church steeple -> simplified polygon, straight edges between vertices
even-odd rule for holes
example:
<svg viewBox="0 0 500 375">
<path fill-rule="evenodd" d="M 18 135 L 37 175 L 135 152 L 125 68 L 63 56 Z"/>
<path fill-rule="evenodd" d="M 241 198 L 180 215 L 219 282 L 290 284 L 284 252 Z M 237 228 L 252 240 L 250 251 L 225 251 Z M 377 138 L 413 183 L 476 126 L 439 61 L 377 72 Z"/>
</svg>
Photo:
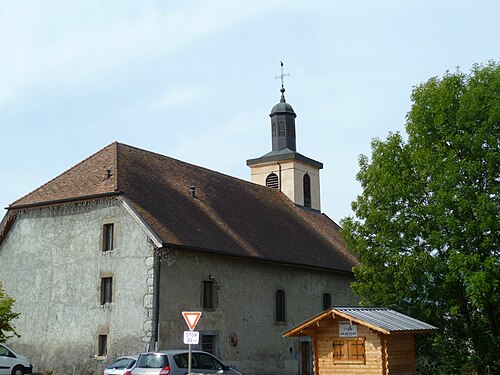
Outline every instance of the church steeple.
<svg viewBox="0 0 500 375">
<path fill-rule="evenodd" d="M 292 151 L 296 151 L 296 142 L 295 121 L 296 115 L 291 105 L 287 103 L 284 95 L 285 91 L 284 84 L 284 77 L 290 75 L 289 73 L 285 74 L 283 72 L 283 62 L 281 62 L 281 75 L 274 77 L 277 78 L 281 78 L 281 97 L 280 102 L 273 107 L 270 114 L 271 120 L 272 148 L 273 151 L 278 151 L 288 149 Z"/>
<path fill-rule="evenodd" d="M 291 105 L 287 103 L 285 98 L 284 77 L 290 74 L 283 74 L 283 64 L 281 61 L 281 75 L 274 77 L 281 79 L 281 101 L 273 107 L 270 114 L 271 122 L 272 150 L 259 158 L 247 160 L 247 164 L 251 169 L 251 178 L 252 182 L 272 188 L 278 189 L 286 195 L 298 206 L 320 211 L 320 190 L 319 171 L 323 168 L 323 164 L 296 152 L 296 140 L 295 121 L 296 115 Z"/>
</svg>

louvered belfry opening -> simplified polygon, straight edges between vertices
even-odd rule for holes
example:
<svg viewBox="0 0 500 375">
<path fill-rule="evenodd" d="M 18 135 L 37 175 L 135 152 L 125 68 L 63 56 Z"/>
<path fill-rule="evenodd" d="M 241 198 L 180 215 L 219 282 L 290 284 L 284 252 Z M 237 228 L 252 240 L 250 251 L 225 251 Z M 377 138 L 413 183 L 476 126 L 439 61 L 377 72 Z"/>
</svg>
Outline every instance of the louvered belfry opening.
<svg viewBox="0 0 500 375">
<path fill-rule="evenodd" d="M 278 189 L 279 187 L 279 183 L 278 176 L 274 173 L 272 173 L 268 175 L 266 179 L 266 186 L 270 188 Z"/>
<path fill-rule="evenodd" d="M 307 207 L 311 207 L 311 181 L 310 176 L 306 173 L 303 178 L 304 201 L 304 206 Z"/>
</svg>

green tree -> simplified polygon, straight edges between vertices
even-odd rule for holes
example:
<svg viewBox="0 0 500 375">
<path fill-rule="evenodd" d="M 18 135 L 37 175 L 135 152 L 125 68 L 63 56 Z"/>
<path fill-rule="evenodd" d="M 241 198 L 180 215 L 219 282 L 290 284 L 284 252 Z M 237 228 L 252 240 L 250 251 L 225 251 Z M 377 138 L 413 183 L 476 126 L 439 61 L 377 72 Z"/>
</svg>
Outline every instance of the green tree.
<svg viewBox="0 0 500 375">
<path fill-rule="evenodd" d="M 448 72 L 441 78 L 435 77 L 413 88 L 411 110 L 408 114 L 406 126 L 407 138 L 398 133 L 390 133 L 385 141 L 373 140 L 371 158 L 360 156 L 357 178 L 362 187 L 362 192 L 351 205 L 356 216 L 342 220 L 343 234 L 351 251 L 358 256 L 361 264 L 354 270 L 356 279 L 352 289 L 360 296 L 362 305 L 380 305 L 390 307 L 435 325 L 440 329 L 438 334 L 417 336 L 417 363 L 421 374 L 500 374 L 500 250 L 499 246 L 500 122 L 500 63 L 493 60 L 486 64 L 475 65 L 469 74 Z"/>
<path fill-rule="evenodd" d="M 15 301 L 14 299 L 6 295 L 4 291 L 2 283 L 0 281 L 0 343 L 4 343 L 8 339 L 14 336 L 20 337 L 16 332 L 11 322 L 21 314 L 12 312 L 12 307 Z"/>
</svg>

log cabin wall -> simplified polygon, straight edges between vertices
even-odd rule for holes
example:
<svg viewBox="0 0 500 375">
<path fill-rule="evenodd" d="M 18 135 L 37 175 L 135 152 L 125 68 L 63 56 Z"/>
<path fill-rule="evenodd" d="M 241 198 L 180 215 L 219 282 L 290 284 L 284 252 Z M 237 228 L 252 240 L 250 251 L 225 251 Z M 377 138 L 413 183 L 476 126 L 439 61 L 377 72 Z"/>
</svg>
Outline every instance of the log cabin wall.
<svg viewBox="0 0 500 375">
<path fill-rule="evenodd" d="M 324 320 L 319 322 L 319 326 L 312 327 L 308 329 L 306 334 L 312 337 L 314 352 L 314 367 L 315 375 L 335 375 L 344 374 L 349 375 L 353 374 L 362 375 L 386 375 L 385 365 L 386 361 L 383 357 L 385 350 L 383 347 L 383 335 L 368 328 L 357 324 L 358 334 L 358 338 L 365 338 L 365 359 L 364 363 L 348 363 L 350 362 L 340 363 L 334 360 L 334 350 L 333 345 L 334 341 L 339 339 L 338 325 L 339 319 L 334 320 Z"/>
<path fill-rule="evenodd" d="M 414 339 L 412 334 L 394 334 L 387 336 L 387 347 L 388 375 L 416 375 L 416 367 L 414 347 Z"/>
</svg>

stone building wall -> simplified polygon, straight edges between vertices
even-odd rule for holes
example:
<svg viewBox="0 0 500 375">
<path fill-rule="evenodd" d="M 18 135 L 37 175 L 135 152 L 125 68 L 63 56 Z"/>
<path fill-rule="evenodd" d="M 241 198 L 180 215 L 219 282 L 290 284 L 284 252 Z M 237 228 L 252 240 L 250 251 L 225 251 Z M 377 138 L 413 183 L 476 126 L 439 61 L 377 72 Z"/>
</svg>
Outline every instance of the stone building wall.
<svg viewBox="0 0 500 375">
<path fill-rule="evenodd" d="M 322 310 L 322 298 L 324 293 L 330 293 L 332 305 L 356 305 L 358 301 L 349 288 L 353 276 L 309 268 L 283 265 L 232 258 L 185 250 L 173 250 L 165 252 L 161 264 L 160 289 L 160 349 L 187 348 L 183 343 L 183 331 L 188 330 L 180 312 L 186 310 L 202 311 L 202 316 L 196 328 L 202 334 L 216 335 L 216 353 L 226 363 L 234 366 L 245 375 L 298 374 L 300 358 L 300 339 L 282 338 L 282 333 Z M 284 323 L 275 323 L 275 296 L 278 289 L 284 290 L 286 303 L 286 318 Z M 203 282 L 213 279 L 214 285 L 215 308 L 205 310 L 202 305 Z"/>
<path fill-rule="evenodd" d="M 76 374 L 97 373 L 109 359 L 118 355 L 144 351 L 151 337 L 153 266 L 153 247 L 146 235 L 122 206 L 114 199 L 32 209 L 19 212 L 15 222 L 0 247 L 0 278 L 8 295 L 16 299 L 14 310 L 22 314 L 14 323 L 21 338 L 8 341 L 12 348 L 30 359 L 37 373 L 52 370 L 57 374 Z M 106 223 L 114 223 L 115 235 L 115 247 L 113 251 L 102 252 L 102 226 Z M 113 300 L 111 304 L 100 305 L 101 277 L 113 277 Z M 107 357 L 98 357 L 98 335 L 107 335 Z"/>
</svg>

